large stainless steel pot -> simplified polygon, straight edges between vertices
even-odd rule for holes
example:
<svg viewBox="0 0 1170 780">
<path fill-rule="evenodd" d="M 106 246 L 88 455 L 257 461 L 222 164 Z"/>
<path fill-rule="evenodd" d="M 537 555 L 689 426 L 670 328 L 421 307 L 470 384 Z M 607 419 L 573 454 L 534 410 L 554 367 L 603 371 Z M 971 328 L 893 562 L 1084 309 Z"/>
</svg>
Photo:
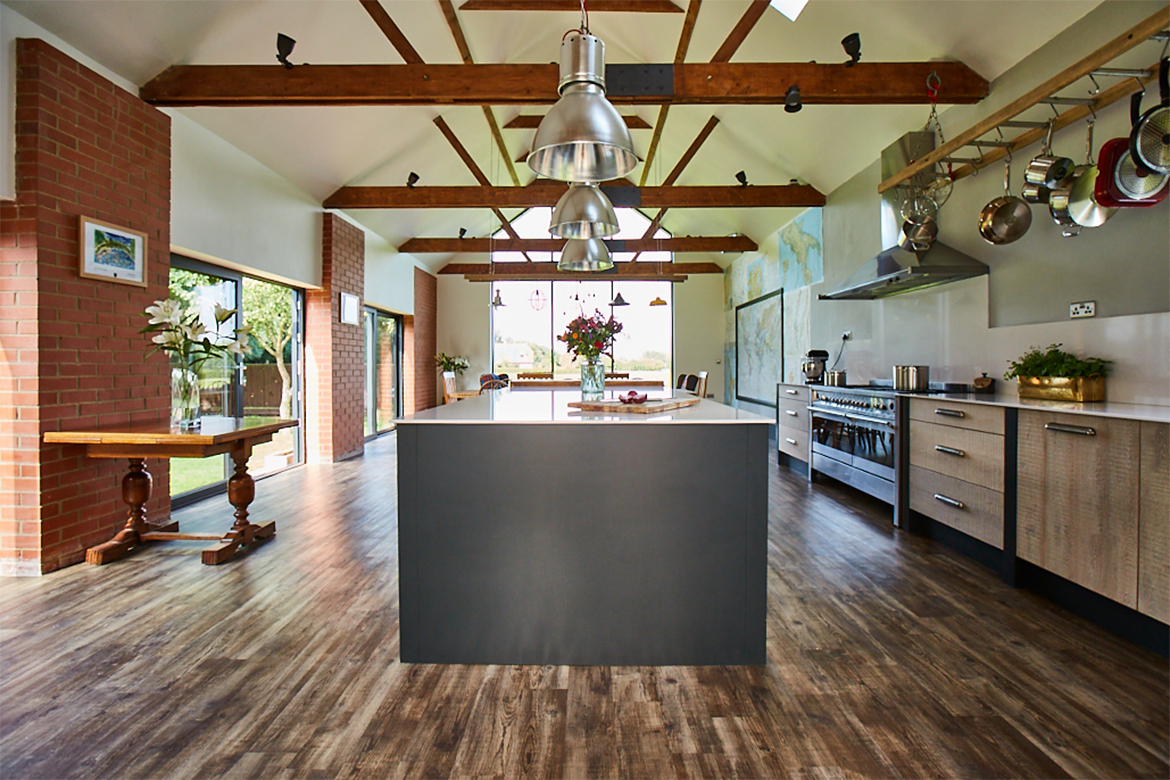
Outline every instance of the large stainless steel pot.
<svg viewBox="0 0 1170 780">
<path fill-rule="evenodd" d="M 1050 121 L 1045 140 L 1042 146 L 1040 155 L 1033 159 L 1025 169 L 1025 180 L 1029 185 L 1044 187 L 1050 190 L 1055 189 L 1073 173 L 1075 162 L 1071 159 L 1053 155 L 1051 149 L 1051 141 L 1056 121 Z"/>
<path fill-rule="evenodd" d="M 929 366 L 894 365 L 893 370 L 893 381 L 895 391 L 906 392 L 917 392 L 929 390 Z"/>
<path fill-rule="evenodd" d="M 847 372 L 844 370 L 829 370 L 826 374 L 825 384 L 829 386 L 840 387 L 847 387 Z"/>
</svg>

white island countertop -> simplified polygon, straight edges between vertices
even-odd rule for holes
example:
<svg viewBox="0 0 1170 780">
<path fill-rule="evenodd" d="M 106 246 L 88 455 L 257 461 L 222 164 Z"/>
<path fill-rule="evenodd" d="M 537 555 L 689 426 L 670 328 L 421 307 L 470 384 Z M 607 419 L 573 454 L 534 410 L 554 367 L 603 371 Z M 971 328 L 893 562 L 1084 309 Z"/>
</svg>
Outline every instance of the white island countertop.
<svg viewBox="0 0 1170 780">
<path fill-rule="evenodd" d="M 695 406 L 652 414 L 596 412 L 585 412 L 569 406 L 569 402 L 582 400 L 580 390 L 531 390 L 515 391 L 503 389 L 429 409 L 398 419 L 396 424 L 434 423 L 451 424 L 504 423 L 536 424 L 541 423 L 570 424 L 662 424 L 677 423 L 700 424 L 773 424 L 774 419 L 705 399 Z M 673 391 L 648 392 L 648 400 L 671 398 Z M 606 391 L 605 400 L 616 399 L 619 391 Z M 680 391 L 680 397 L 694 397 Z"/>
<path fill-rule="evenodd" d="M 956 394 L 932 393 L 928 395 L 910 394 L 910 398 L 921 398 L 967 402 L 1039 411 L 1044 411 L 1165 423 L 1170 421 L 1170 406 L 1109 402 L 1081 403 L 1023 398 L 1014 393 L 992 394 Z"/>
</svg>

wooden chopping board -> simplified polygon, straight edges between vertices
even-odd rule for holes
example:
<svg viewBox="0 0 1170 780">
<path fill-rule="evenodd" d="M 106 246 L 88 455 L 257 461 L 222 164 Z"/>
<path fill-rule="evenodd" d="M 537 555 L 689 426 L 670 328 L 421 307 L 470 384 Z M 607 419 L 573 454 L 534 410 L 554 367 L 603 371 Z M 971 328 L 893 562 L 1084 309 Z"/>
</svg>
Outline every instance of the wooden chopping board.
<svg viewBox="0 0 1170 780">
<path fill-rule="evenodd" d="M 577 401 L 569 402 L 568 406 L 580 409 L 580 411 L 641 414 L 650 414 L 664 412 L 697 405 L 701 399 L 696 397 L 675 397 L 658 400 L 648 400 L 642 404 L 624 404 L 617 400 L 593 401 Z"/>
</svg>

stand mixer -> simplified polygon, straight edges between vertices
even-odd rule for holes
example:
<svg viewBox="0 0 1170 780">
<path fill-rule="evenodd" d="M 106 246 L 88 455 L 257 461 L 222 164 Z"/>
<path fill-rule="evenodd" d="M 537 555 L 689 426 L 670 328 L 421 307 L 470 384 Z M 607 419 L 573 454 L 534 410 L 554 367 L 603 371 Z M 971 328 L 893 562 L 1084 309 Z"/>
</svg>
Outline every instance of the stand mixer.
<svg viewBox="0 0 1170 780">
<path fill-rule="evenodd" d="M 810 350 L 802 360 L 801 365 L 801 369 L 805 377 L 806 384 L 823 384 L 827 361 L 829 357 L 829 353 L 824 350 Z"/>
</svg>

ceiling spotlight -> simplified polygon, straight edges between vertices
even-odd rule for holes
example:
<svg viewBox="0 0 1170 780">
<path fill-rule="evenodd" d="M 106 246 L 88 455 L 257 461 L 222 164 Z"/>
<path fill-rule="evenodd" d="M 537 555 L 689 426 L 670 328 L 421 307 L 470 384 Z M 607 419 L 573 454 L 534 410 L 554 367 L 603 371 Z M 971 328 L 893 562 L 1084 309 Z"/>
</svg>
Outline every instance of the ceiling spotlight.
<svg viewBox="0 0 1170 780">
<path fill-rule="evenodd" d="M 859 33 L 853 32 L 840 41 L 846 53 L 850 57 L 850 61 L 845 63 L 847 67 L 851 67 L 859 62 L 861 55 L 861 45 Z"/>
<path fill-rule="evenodd" d="M 649 303 L 649 306 L 664 306 L 668 305 L 666 301 L 660 297 L 657 297 Z"/>
<path fill-rule="evenodd" d="M 796 113 L 802 110 L 803 105 L 798 84 L 793 84 L 787 91 L 784 103 L 784 110 L 788 113 Z"/>
<path fill-rule="evenodd" d="M 464 227 L 460 227 L 458 233 L 459 239 L 464 239 L 468 230 Z"/>
<path fill-rule="evenodd" d="M 748 179 L 745 171 L 741 170 L 735 174 L 735 177 L 741 186 L 748 186 Z"/>
<path fill-rule="evenodd" d="M 553 212 L 549 231 L 551 235 L 565 238 L 578 239 L 600 238 L 616 235 L 620 229 L 612 204 L 597 185 L 590 183 L 574 183 L 559 200 Z"/>
<path fill-rule="evenodd" d="M 292 53 L 297 41 L 282 33 L 278 33 L 277 40 L 277 50 L 276 59 L 287 69 L 291 69 L 295 66 L 287 60 Z"/>
<path fill-rule="evenodd" d="M 626 306 L 630 305 L 627 301 L 626 302 L 619 291 L 610 305 L 613 306 Z"/>
<path fill-rule="evenodd" d="M 608 248 L 601 239 L 594 238 L 586 240 L 570 239 L 566 243 L 557 266 L 560 271 L 576 271 L 595 272 L 604 271 L 614 268 L 613 261 Z"/>
<path fill-rule="evenodd" d="M 496 308 L 506 306 L 502 300 L 500 291 L 497 289 L 495 292 L 495 296 L 491 303 L 491 306 Z"/>
<path fill-rule="evenodd" d="M 527 161 L 530 168 L 540 176 L 567 182 L 601 182 L 622 177 L 634 169 L 638 161 L 630 134 L 624 120 L 605 96 L 604 42 L 589 33 L 583 23 L 581 30 L 570 31 L 562 41 L 560 62 L 559 99 L 540 122 Z"/>
<path fill-rule="evenodd" d="M 418 181 L 420 180 L 420 176 L 415 172 L 411 171 L 408 176 L 406 183 L 407 188 L 413 188 Z"/>
</svg>

